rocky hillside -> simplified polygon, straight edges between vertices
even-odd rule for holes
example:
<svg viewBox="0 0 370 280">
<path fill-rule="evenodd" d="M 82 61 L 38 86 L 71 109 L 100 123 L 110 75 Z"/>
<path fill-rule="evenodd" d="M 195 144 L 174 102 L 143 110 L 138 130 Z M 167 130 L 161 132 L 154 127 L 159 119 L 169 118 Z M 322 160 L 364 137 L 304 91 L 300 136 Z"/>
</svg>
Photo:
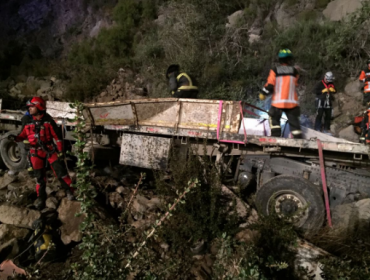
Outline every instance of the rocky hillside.
<svg viewBox="0 0 370 280">
<path fill-rule="evenodd" d="M 370 52 L 366 24 L 369 7 L 367 1 L 355 0 L 296 0 L 274 1 L 270 0 L 192 1 L 185 3 L 180 1 L 86 0 L 54 2 L 46 0 L 18 0 L 0 2 L 0 22 L 3 27 L 0 32 L 3 43 L 0 47 L 0 70 L 1 74 L 0 91 L 7 107 L 19 107 L 19 98 L 27 98 L 33 95 L 40 95 L 49 100 L 65 100 L 106 101 L 133 98 L 169 96 L 164 73 L 169 64 L 179 63 L 183 69 L 195 77 L 199 85 L 201 98 L 244 100 L 255 103 L 258 91 L 264 83 L 270 68 L 276 61 L 276 54 L 281 47 L 289 47 L 293 52 L 298 66 L 302 69 L 299 91 L 302 110 L 309 120 L 305 125 L 312 126 L 315 111 L 312 90 L 314 84 L 330 69 L 336 76 L 336 85 L 339 90 L 336 103 L 333 131 L 336 135 L 350 124 L 354 116 L 362 112 L 360 84 L 354 83 Z M 352 134 L 352 128 L 350 135 L 340 135 L 351 140 L 356 140 L 356 135 Z"/>
</svg>

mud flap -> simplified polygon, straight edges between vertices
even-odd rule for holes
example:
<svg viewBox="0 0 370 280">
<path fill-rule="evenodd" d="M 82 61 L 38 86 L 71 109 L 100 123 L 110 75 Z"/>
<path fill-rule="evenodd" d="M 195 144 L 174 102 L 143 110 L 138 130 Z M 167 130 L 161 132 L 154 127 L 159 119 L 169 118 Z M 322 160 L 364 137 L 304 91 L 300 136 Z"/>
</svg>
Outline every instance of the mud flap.
<svg viewBox="0 0 370 280">
<path fill-rule="evenodd" d="M 159 170 L 163 170 L 167 169 L 170 150 L 172 143 L 172 138 L 168 138 L 152 136 L 148 136 L 132 134 L 128 134 L 124 133 L 122 136 L 120 158 L 119 163 L 123 165 L 135 166 L 140 167 Z"/>
</svg>

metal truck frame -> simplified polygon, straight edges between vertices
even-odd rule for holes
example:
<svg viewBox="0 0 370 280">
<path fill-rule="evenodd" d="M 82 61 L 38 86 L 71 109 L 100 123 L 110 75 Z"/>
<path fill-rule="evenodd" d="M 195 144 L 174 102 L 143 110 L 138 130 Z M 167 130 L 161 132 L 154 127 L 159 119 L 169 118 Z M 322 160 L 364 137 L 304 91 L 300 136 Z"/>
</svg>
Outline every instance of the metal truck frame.
<svg viewBox="0 0 370 280">
<path fill-rule="evenodd" d="M 167 169 L 170 150 L 175 149 L 182 153 L 195 152 L 200 155 L 207 155 L 214 159 L 215 164 L 220 172 L 228 172 L 242 188 L 257 186 L 257 190 L 255 202 L 261 213 L 266 214 L 274 212 L 282 216 L 288 217 L 300 228 L 308 232 L 315 232 L 324 225 L 325 215 L 329 208 L 325 209 L 323 183 L 327 183 L 330 207 L 370 197 L 369 146 L 350 142 L 305 129 L 306 139 L 297 139 L 274 137 L 262 135 L 250 135 L 244 127 L 249 120 L 243 116 L 243 103 L 234 101 L 165 98 L 161 99 L 144 99 L 102 103 L 85 104 L 84 116 L 90 140 L 87 147 L 97 158 L 101 150 L 106 158 L 108 151 L 113 150 L 113 154 L 120 150 L 119 164 L 156 169 Z M 21 143 L 15 144 L 5 139 L 0 142 L 1 162 L 11 169 L 23 169 L 26 163 L 25 153 Z M 63 129 L 66 139 L 73 140 L 71 133 L 74 124 L 67 122 L 66 118 L 73 118 L 74 112 L 66 102 L 47 102 L 47 111 Z M 2 110 L 0 116 L 0 130 L 8 134 L 20 129 L 20 120 L 24 112 L 6 110 Z M 319 148 L 321 144 L 325 161 L 325 166 L 320 166 Z M 229 165 L 234 160 L 235 164 Z"/>
</svg>

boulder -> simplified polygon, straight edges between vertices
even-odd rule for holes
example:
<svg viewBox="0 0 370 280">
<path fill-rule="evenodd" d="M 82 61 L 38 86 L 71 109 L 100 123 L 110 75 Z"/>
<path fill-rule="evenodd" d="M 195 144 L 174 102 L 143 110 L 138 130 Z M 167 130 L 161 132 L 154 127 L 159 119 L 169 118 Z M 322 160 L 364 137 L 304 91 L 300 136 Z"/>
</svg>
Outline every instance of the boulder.
<svg viewBox="0 0 370 280">
<path fill-rule="evenodd" d="M 7 242 L 13 238 L 22 239 L 20 240 L 25 239 L 30 232 L 28 229 L 16 227 L 16 226 L 4 224 L 0 224 L 0 244 Z"/>
<path fill-rule="evenodd" d="M 362 6 L 361 1 L 362 0 L 335 0 L 331 2 L 330 2 L 326 8 L 323 12 L 324 16 L 328 19 L 332 21 L 339 21 L 343 19 L 349 14 L 353 13 L 354 12 Z"/>
<path fill-rule="evenodd" d="M 288 13 L 289 9 L 287 7 L 286 9 L 286 4 L 285 2 L 281 4 L 279 8 L 278 6 L 277 9 L 275 13 L 275 17 L 276 21 L 280 27 L 288 27 L 292 25 L 296 20 L 292 15 Z M 278 3 L 277 5 L 279 5 Z"/>
<path fill-rule="evenodd" d="M 240 10 L 235 12 L 229 16 L 228 17 L 228 24 L 227 22 L 226 27 L 235 27 L 241 19 L 244 13 L 242 10 Z"/>
<path fill-rule="evenodd" d="M 340 139 L 341 138 L 346 139 L 346 140 L 358 143 L 359 141 L 359 136 L 355 133 L 353 124 L 351 125 L 346 128 L 340 131 L 338 135 Z"/>
<path fill-rule="evenodd" d="M 14 258 L 20 251 L 20 247 L 19 242 L 15 237 L 7 242 L 0 245 L 0 262 L 1 264 L 4 260 Z"/>
<path fill-rule="evenodd" d="M 362 101 L 363 96 L 363 92 L 361 90 L 361 86 L 359 81 L 357 80 L 356 80 L 348 83 L 345 87 L 345 93 L 351 97 L 352 99 L 353 97 L 355 98 L 359 101 Z"/>
<path fill-rule="evenodd" d="M 40 218 L 40 212 L 35 210 L 31 210 L 26 208 L 22 208 L 14 206 L 3 204 L 5 205 L 0 205 L 0 222 L 6 224 L 13 225 L 26 228 L 32 228 L 32 223 L 36 220 Z"/>
<path fill-rule="evenodd" d="M 61 238 L 62 242 L 66 245 L 73 241 L 78 242 L 82 240 L 82 235 L 79 229 L 80 225 L 84 220 L 86 216 L 82 215 L 76 218 L 76 214 L 80 212 L 81 208 L 81 204 L 76 201 L 68 201 L 65 197 L 61 202 L 61 203 L 57 211 L 58 211 L 59 215 L 59 219 L 62 223 L 61 230 Z"/>
<path fill-rule="evenodd" d="M 17 178 L 16 176 L 11 176 L 8 174 L 4 174 L 4 176 L 0 177 L 0 190 L 5 189 L 10 183 L 14 182 Z"/>
<path fill-rule="evenodd" d="M 356 232 L 363 230 L 368 231 L 369 227 L 370 213 L 370 199 L 365 199 L 355 202 L 336 206 L 332 211 L 332 222 L 334 231 L 333 232 L 344 238 L 352 235 Z"/>
<path fill-rule="evenodd" d="M 59 202 L 57 198 L 53 197 L 49 197 L 46 201 L 46 207 L 52 209 L 57 209 L 59 204 Z"/>
<path fill-rule="evenodd" d="M 249 211 L 250 207 L 243 201 L 233 193 L 230 189 L 223 185 L 221 191 L 224 197 L 225 197 L 231 201 L 230 203 L 233 204 L 235 200 L 236 204 L 236 213 L 241 220 L 243 220 L 247 218 Z"/>
</svg>

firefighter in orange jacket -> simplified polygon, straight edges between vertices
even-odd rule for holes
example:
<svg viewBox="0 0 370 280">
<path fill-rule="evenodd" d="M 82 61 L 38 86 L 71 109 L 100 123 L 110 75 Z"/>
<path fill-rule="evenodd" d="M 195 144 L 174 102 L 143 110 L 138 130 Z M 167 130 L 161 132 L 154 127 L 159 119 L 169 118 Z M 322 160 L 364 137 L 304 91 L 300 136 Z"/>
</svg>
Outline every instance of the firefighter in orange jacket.
<svg viewBox="0 0 370 280">
<path fill-rule="evenodd" d="M 370 101 L 368 104 L 368 109 L 364 112 L 363 119 L 361 125 L 362 131 L 360 139 L 360 143 L 363 143 L 370 144 Z"/>
<path fill-rule="evenodd" d="M 364 92 L 363 99 L 363 105 L 366 106 L 370 101 L 370 59 L 368 59 L 367 62 L 367 67 L 361 71 L 359 79 L 361 83 L 362 81 L 363 83 L 363 94 Z"/>
<path fill-rule="evenodd" d="M 259 96 L 261 100 L 264 100 L 266 95 L 272 93 L 272 100 L 271 107 L 269 111 L 271 130 L 271 136 L 280 137 L 281 133 L 280 119 L 283 112 L 286 114 L 290 127 L 291 132 L 294 138 L 302 138 L 302 134 L 299 117 L 300 117 L 300 110 L 296 88 L 299 76 L 298 71 L 292 64 L 293 60 L 293 55 L 289 49 L 281 49 L 278 55 L 280 65 L 270 70 L 268 80 Z"/>
</svg>

